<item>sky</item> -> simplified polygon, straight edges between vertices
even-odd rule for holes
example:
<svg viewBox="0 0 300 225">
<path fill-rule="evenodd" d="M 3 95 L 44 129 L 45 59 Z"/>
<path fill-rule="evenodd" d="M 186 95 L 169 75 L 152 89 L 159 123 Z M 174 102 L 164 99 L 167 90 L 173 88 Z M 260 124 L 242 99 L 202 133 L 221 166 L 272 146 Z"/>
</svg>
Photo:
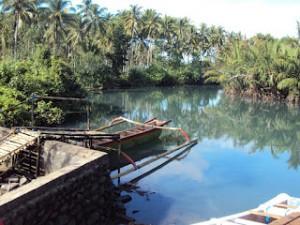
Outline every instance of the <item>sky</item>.
<svg viewBox="0 0 300 225">
<path fill-rule="evenodd" d="M 228 31 L 241 32 L 248 37 L 252 36 L 257 33 L 269 33 L 276 37 L 292 36 L 296 37 L 297 35 L 296 21 L 300 19 L 300 0 L 92 0 L 96 3 L 107 8 L 110 12 L 115 13 L 119 10 L 128 9 L 130 5 L 138 5 L 145 9 L 149 8 L 156 9 L 159 13 L 177 17 L 187 17 L 196 25 L 203 23 L 210 25 L 219 25 L 223 27 Z M 74 6 L 81 1 L 79 0 L 72 0 Z"/>
</svg>

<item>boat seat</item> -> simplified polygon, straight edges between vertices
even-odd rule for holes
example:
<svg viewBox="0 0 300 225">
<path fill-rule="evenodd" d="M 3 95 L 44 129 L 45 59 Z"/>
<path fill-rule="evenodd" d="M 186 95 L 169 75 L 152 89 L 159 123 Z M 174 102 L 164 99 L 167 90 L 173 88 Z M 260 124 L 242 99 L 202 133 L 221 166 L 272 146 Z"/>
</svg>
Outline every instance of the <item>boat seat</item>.
<svg viewBox="0 0 300 225">
<path fill-rule="evenodd" d="M 268 214 L 281 216 L 282 217 L 287 215 L 288 213 L 289 215 L 290 210 L 291 210 L 293 209 L 280 207 L 274 206 L 270 207 L 270 208 L 266 210 L 266 214 L 268 215 Z"/>
<path fill-rule="evenodd" d="M 273 206 L 280 208 L 284 208 L 289 209 L 287 208 L 294 209 L 298 208 L 298 206 L 296 206 L 286 204 L 282 204 L 280 203 Z"/>
</svg>

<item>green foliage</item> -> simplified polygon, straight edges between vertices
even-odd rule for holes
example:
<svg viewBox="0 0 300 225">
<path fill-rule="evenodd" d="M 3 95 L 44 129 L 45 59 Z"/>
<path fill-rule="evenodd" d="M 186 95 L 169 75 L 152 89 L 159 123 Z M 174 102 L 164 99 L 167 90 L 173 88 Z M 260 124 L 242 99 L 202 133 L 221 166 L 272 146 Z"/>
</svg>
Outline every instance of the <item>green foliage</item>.
<svg viewBox="0 0 300 225">
<path fill-rule="evenodd" d="M 54 57 L 46 50 L 39 47 L 30 60 L 20 60 L 16 61 L 11 59 L 0 61 L 0 90 L 1 94 L 0 99 L 0 108 L 5 112 L 1 114 L 0 120 L 8 124 L 28 124 L 30 117 L 28 113 L 30 106 L 29 98 L 32 93 L 42 96 L 52 95 L 57 96 L 66 96 L 70 95 L 73 96 L 80 95 L 83 93 L 73 77 L 72 72 L 64 62 Z M 41 123 L 50 124 L 62 122 L 63 116 L 62 111 L 51 102 L 38 102 L 36 108 L 37 124 Z M 9 109 L 13 109 L 10 113 Z"/>
<path fill-rule="evenodd" d="M 127 58 L 127 53 L 129 45 L 129 39 L 127 35 L 126 36 L 125 31 L 123 27 L 119 25 L 118 25 L 114 28 L 113 32 L 112 41 L 112 52 L 108 54 L 107 55 L 111 62 L 112 68 L 112 75 L 116 77 L 120 76 L 126 64 Z"/>
<path fill-rule="evenodd" d="M 291 38 L 275 39 L 268 35 L 265 36 L 260 34 L 250 39 L 246 39 L 234 36 L 229 38 L 213 68 L 205 73 L 206 82 L 217 82 L 223 85 L 226 89 L 238 91 L 252 95 L 271 96 L 278 98 L 286 98 L 292 95 L 298 95 L 300 88 L 299 82 L 300 80 L 300 68 L 299 51 L 300 47 L 299 42 L 295 39 Z"/>
<path fill-rule="evenodd" d="M 280 90 L 288 89 L 289 90 L 294 90 L 298 88 L 298 80 L 294 78 L 287 78 L 282 80 L 278 83 L 277 88 Z"/>
<path fill-rule="evenodd" d="M 82 87 L 87 88 L 96 88 L 104 86 L 106 87 L 109 86 L 109 83 L 112 82 L 112 77 L 110 76 L 111 72 L 111 68 L 103 63 L 103 56 L 89 52 L 85 53 L 80 54 L 80 59 L 76 60 L 74 63 L 78 64 L 76 71 L 76 75 L 78 82 L 79 83 L 80 83 Z"/>
<path fill-rule="evenodd" d="M 0 121 L 1 125 L 10 125 L 17 122 L 17 120 L 21 121 L 21 120 L 26 118 L 25 112 L 28 111 L 29 107 L 28 105 L 21 104 L 21 103 L 24 99 L 24 95 L 19 91 L 15 89 L 0 85 L 0 106 L 1 110 L 0 117 Z"/>
<path fill-rule="evenodd" d="M 52 102 L 39 101 L 36 106 L 35 113 L 37 116 L 34 118 L 37 120 L 42 124 L 58 124 L 62 122 L 63 116 L 63 111 L 59 108 L 54 106 Z"/>
<path fill-rule="evenodd" d="M 90 1 L 84 1 L 75 8 L 71 2 L 66 0 L 47 0 L 43 1 L 19 0 L 2 0 L 0 4 L 0 86 L 6 88 L 5 94 L 15 104 L 22 95 L 24 99 L 33 93 L 45 95 L 81 96 L 85 94 L 84 89 L 145 86 L 156 85 L 202 84 L 205 76 L 207 82 L 220 83 L 227 88 L 242 91 L 266 92 L 270 94 L 279 93 L 285 96 L 296 95 L 299 91 L 300 52 L 298 39 L 286 38 L 278 40 L 268 35 L 259 34 L 251 39 L 242 38 L 242 34 L 226 33 L 222 27 L 210 26 L 202 24 L 198 27 L 193 25 L 188 18 L 178 18 L 167 16 L 162 17 L 159 13 L 151 9 L 144 10 L 140 7 L 135 5 L 126 10 L 111 14 L 103 7 Z M 54 103 L 44 103 L 39 110 L 38 114 L 50 114 L 48 119 L 38 115 L 42 123 L 58 123 L 63 117 Z M 12 121 L 12 117 L 8 117 L 7 121 Z M 20 114 L 26 109 L 20 109 Z"/>
<path fill-rule="evenodd" d="M 128 82 L 131 82 L 129 83 L 133 85 L 131 86 L 143 86 L 151 84 L 150 83 L 150 79 L 149 81 L 147 71 L 141 68 L 133 68 L 129 71 L 128 76 Z"/>
</svg>

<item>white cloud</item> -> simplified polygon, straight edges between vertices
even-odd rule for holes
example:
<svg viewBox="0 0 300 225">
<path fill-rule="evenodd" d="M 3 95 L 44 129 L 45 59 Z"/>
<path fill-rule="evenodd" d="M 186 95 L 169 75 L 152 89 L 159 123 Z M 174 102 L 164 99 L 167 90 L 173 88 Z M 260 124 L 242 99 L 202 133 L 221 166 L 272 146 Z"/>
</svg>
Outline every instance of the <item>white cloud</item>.
<svg viewBox="0 0 300 225">
<path fill-rule="evenodd" d="M 107 7 L 110 11 L 117 12 L 118 10 L 127 9 L 131 5 L 136 4 L 145 8 L 152 8 L 163 14 L 179 17 L 187 17 L 197 25 L 203 22 L 212 25 L 218 25 L 223 26 L 226 30 L 238 32 L 240 31 L 248 36 L 251 36 L 257 33 L 269 33 L 277 37 L 288 36 L 297 36 L 296 21 L 300 19 L 300 0 L 246 0 L 242 1 L 234 0 L 93 0 L 102 6 Z M 74 4 L 78 3 L 78 0 L 75 0 Z"/>
</svg>

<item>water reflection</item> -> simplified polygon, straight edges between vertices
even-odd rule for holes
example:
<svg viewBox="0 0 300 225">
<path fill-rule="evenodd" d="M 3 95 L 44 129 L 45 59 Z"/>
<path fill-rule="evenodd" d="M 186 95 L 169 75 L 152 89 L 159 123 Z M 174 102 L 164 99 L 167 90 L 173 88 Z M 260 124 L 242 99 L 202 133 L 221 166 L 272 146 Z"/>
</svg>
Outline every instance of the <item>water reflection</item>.
<svg viewBox="0 0 300 225">
<path fill-rule="evenodd" d="M 300 112 L 298 108 L 290 108 L 283 104 L 250 103 L 239 99 L 233 100 L 224 96 L 217 106 L 205 108 L 200 116 L 201 124 L 205 124 L 209 123 L 209 126 L 204 126 L 207 138 L 214 139 L 222 137 L 227 137 L 234 141 L 234 145 L 243 149 L 243 146 L 251 146 L 248 153 L 254 153 L 260 151 L 269 150 L 275 158 L 280 154 L 287 152 L 290 156 L 288 162 L 289 166 L 296 169 L 299 165 L 300 161 L 299 147 L 300 141 L 300 122 L 299 120 Z"/>
<path fill-rule="evenodd" d="M 194 87 L 186 87 L 184 88 L 173 88 L 142 90 L 133 90 L 117 92 L 109 92 L 102 95 L 97 95 L 93 96 L 93 123 L 94 127 L 104 123 L 114 117 L 124 115 L 134 120 L 143 121 L 153 117 L 167 120 L 172 119 L 174 126 L 181 127 L 194 137 L 202 140 L 206 138 L 211 139 L 218 139 L 223 137 L 232 139 L 236 147 L 251 146 L 250 153 L 269 149 L 274 157 L 286 151 L 291 155 L 288 162 L 291 168 L 298 168 L 300 161 L 299 145 L 300 143 L 300 112 L 298 108 L 290 108 L 283 104 L 272 104 L 248 102 L 237 98 L 233 99 L 224 96 L 222 91 L 213 87 L 206 87 L 202 88 Z"/>
<path fill-rule="evenodd" d="M 116 116 L 124 116 L 141 121 L 154 117 L 162 119 L 172 119 L 173 123 L 170 125 L 181 127 L 200 141 L 185 158 L 173 162 L 137 183 L 141 190 L 153 193 L 146 198 L 132 192 L 133 200 L 127 207 L 128 211 L 140 222 L 156 224 L 186 224 L 241 211 L 251 208 L 281 192 L 286 192 L 292 195 L 299 195 L 297 186 L 300 182 L 300 177 L 297 169 L 300 163 L 299 145 L 300 139 L 300 111 L 296 108 L 289 108 L 283 104 L 269 104 L 248 102 L 240 99 L 232 99 L 224 96 L 222 90 L 214 87 L 186 87 L 182 88 L 169 88 L 142 90 L 128 90 L 117 92 L 110 92 L 90 97 L 93 101 L 93 126 L 95 127 Z M 164 138 L 159 143 L 158 148 L 164 148 L 166 144 L 177 138 L 177 135 L 164 134 Z M 143 158 L 143 150 L 140 148 L 130 153 L 134 155 L 139 155 Z M 135 176 L 128 176 L 126 180 L 131 180 Z M 156 162 L 153 167 L 157 166 L 160 162 Z M 147 170 L 139 170 L 140 174 Z"/>
</svg>

